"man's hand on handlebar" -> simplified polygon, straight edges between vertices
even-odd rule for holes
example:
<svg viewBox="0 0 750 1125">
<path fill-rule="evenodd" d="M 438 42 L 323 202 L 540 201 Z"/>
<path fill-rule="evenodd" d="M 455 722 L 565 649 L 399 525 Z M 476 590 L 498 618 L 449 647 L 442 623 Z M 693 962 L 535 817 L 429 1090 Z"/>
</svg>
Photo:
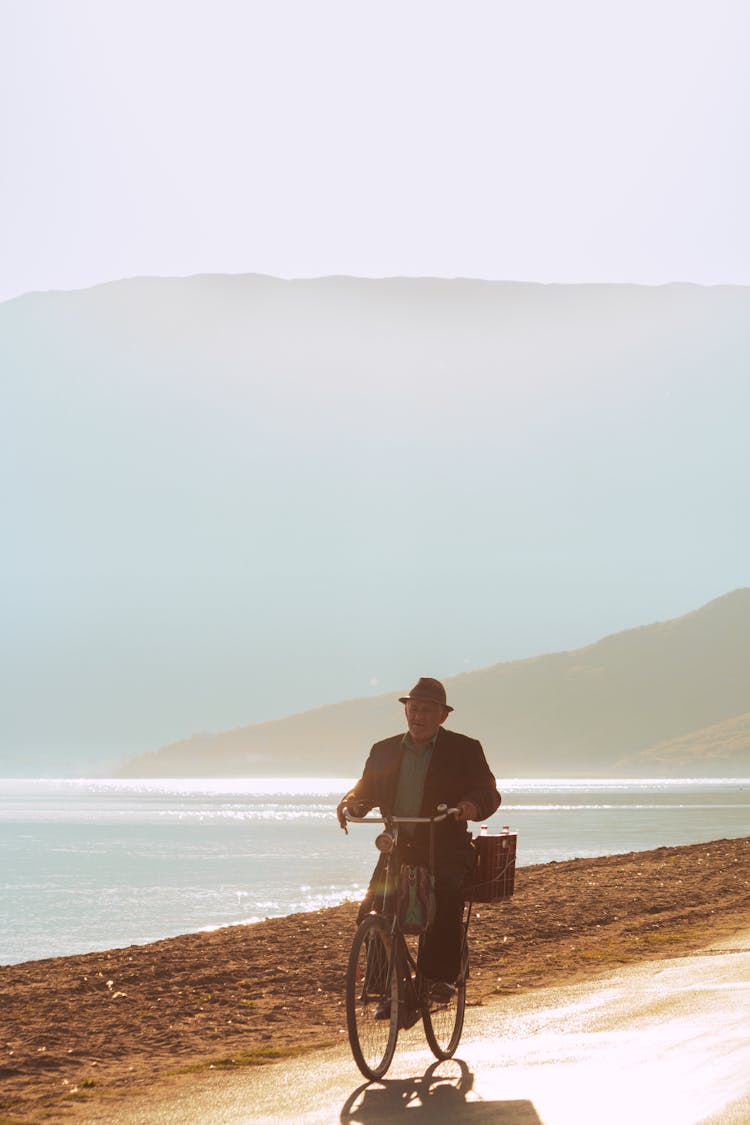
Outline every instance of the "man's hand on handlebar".
<svg viewBox="0 0 750 1125">
<path fill-rule="evenodd" d="M 457 810 L 455 816 L 458 821 L 479 820 L 479 811 L 476 805 L 471 800 L 462 800 L 456 806 Z"/>
<path fill-rule="evenodd" d="M 366 804 L 357 798 L 353 793 L 349 793 L 342 798 L 337 807 L 337 817 L 341 828 L 348 834 L 346 815 L 347 811 L 351 817 L 362 818 L 368 810 Z"/>
</svg>

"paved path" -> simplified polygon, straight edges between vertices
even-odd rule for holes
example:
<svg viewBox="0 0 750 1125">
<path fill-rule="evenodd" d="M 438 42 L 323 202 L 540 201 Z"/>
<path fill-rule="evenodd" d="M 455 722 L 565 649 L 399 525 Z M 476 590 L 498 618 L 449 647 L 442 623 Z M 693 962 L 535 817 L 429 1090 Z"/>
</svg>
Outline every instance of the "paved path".
<svg viewBox="0 0 750 1125">
<path fill-rule="evenodd" d="M 400 1037 L 395 1061 L 384 1083 L 364 1084 L 345 1047 L 322 1051 L 286 1063 L 236 1072 L 216 1072 L 181 1080 L 157 1099 L 130 1100 L 118 1113 L 111 1104 L 102 1120 L 111 1125 L 324 1125 L 376 1125 L 396 1121 L 409 1125 L 652 1125 L 744 1125 L 750 1122 L 750 932 L 695 955 L 633 966 L 593 983 L 541 990 L 469 1010 L 457 1059 L 442 1063 L 432 1060 L 418 1027 Z"/>
</svg>

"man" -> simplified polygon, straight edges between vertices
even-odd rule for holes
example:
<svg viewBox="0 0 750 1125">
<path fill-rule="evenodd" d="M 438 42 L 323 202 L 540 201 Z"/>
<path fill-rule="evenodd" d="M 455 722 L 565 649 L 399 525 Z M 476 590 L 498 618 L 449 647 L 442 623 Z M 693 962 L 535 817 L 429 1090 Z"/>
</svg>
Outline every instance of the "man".
<svg viewBox="0 0 750 1125">
<path fill-rule="evenodd" d="M 376 743 L 371 750 L 361 778 L 338 805 L 337 814 L 342 828 L 346 828 L 345 811 L 358 818 L 377 806 L 383 815 L 433 817 L 439 804 L 458 808 L 458 815 L 435 826 L 435 872 L 436 916 L 424 943 L 421 970 L 433 982 L 431 992 L 436 1000 L 447 1000 L 460 970 L 461 931 L 464 881 L 475 860 L 467 820 L 486 820 L 500 805 L 500 796 L 480 743 L 464 735 L 444 729 L 442 725 L 453 708 L 447 705 L 444 685 L 434 678 L 422 678 L 400 702 L 404 704 L 408 731 Z M 398 863 L 428 864 L 428 825 L 404 825 L 400 827 Z M 369 911 L 373 891 L 384 871 L 385 857 L 380 858 L 360 913 Z"/>
</svg>

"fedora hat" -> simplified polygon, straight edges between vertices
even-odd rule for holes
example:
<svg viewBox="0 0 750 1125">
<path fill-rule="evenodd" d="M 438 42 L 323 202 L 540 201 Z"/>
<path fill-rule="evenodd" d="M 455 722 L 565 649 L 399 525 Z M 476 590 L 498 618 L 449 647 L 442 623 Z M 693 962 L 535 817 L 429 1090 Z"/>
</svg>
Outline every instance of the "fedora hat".
<svg viewBox="0 0 750 1125">
<path fill-rule="evenodd" d="M 436 703 L 444 707 L 450 712 L 454 709 L 447 704 L 445 688 L 442 683 L 436 679 L 428 677 L 421 677 L 406 697 L 400 697 L 399 702 L 406 703 L 411 700 L 422 700 Z"/>
</svg>

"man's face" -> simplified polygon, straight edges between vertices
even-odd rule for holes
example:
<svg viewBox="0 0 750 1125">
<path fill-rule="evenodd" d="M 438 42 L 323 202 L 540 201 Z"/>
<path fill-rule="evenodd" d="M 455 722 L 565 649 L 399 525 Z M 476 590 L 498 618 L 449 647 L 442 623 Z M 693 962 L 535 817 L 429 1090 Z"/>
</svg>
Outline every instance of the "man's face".
<svg viewBox="0 0 750 1125">
<path fill-rule="evenodd" d="M 437 732 L 440 726 L 449 713 L 447 708 L 435 702 L 413 699 L 406 702 L 405 707 L 406 718 L 409 732 L 414 743 L 420 745 L 429 742 Z"/>
</svg>

